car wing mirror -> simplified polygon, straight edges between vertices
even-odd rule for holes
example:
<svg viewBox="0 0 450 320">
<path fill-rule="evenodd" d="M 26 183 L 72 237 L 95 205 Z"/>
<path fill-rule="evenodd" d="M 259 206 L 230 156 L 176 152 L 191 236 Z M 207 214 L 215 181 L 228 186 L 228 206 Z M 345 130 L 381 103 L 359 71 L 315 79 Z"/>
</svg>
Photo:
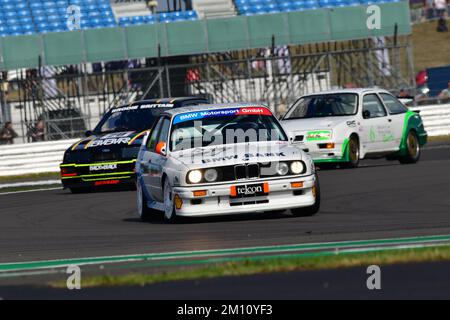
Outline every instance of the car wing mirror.
<svg viewBox="0 0 450 320">
<path fill-rule="evenodd" d="M 167 148 L 166 148 L 167 146 L 165 142 L 159 142 L 156 147 L 156 153 L 162 155 L 162 156 L 166 156 L 167 154 Z"/>
<path fill-rule="evenodd" d="M 370 119 L 371 115 L 370 111 L 369 110 L 365 110 L 364 112 L 363 110 L 363 118 L 366 119 Z"/>
<path fill-rule="evenodd" d="M 85 132 L 85 136 L 88 137 L 92 136 L 93 134 L 94 133 L 90 130 L 89 130 Z"/>
</svg>

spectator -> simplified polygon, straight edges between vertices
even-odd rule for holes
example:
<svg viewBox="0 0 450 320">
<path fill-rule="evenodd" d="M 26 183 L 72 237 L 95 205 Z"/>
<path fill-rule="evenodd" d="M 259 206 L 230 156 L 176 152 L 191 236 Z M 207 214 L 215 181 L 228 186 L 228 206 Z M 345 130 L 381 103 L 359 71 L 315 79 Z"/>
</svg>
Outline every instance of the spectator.
<svg viewBox="0 0 450 320">
<path fill-rule="evenodd" d="M 14 142 L 14 138 L 16 138 L 19 136 L 18 135 L 14 130 L 11 122 L 6 122 L 3 128 L 0 132 L 0 145 L 4 145 L 13 144 Z"/>
<path fill-rule="evenodd" d="M 40 142 L 44 141 L 45 135 L 45 124 L 43 120 L 39 120 L 34 127 L 29 130 L 27 136 L 31 138 L 32 142 Z"/>
<path fill-rule="evenodd" d="M 444 18 L 446 17 L 447 7 L 447 0 L 434 0 L 435 10 L 436 8 L 436 13 L 438 18 Z"/>
<path fill-rule="evenodd" d="M 8 101 L 9 88 L 8 75 L 8 71 L 7 73 L 6 71 L 1 73 L 0 96 L 0 122 L 5 122 L 3 123 L 10 122 L 11 120 L 11 107 Z"/>
<path fill-rule="evenodd" d="M 439 20 L 438 21 L 437 31 L 440 32 L 448 32 L 448 28 L 446 19 L 447 5 L 447 0 L 435 0 L 435 6 L 437 14 Z"/>
<path fill-rule="evenodd" d="M 405 98 L 410 97 L 410 95 L 407 90 L 402 88 L 399 93 L 398 96 L 400 98 Z"/>
<path fill-rule="evenodd" d="M 440 92 L 439 97 L 441 99 L 450 99 L 450 81 L 448 84 L 448 87 Z"/>
</svg>

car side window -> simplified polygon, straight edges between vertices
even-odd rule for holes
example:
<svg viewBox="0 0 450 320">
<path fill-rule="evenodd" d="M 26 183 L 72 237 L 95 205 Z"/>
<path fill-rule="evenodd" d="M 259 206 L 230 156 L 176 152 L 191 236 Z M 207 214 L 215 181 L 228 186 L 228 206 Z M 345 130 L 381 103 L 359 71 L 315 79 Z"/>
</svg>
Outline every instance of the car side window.
<svg viewBox="0 0 450 320">
<path fill-rule="evenodd" d="M 396 98 L 389 94 L 383 93 L 380 94 L 380 95 L 386 106 L 390 114 L 393 115 L 406 113 L 408 109 Z"/>
<path fill-rule="evenodd" d="M 168 118 L 164 118 L 163 121 L 162 126 L 160 130 L 160 134 L 158 137 L 158 142 L 165 142 L 167 145 L 170 125 L 170 121 Z"/>
<path fill-rule="evenodd" d="M 364 96 L 363 101 L 363 117 L 367 119 L 372 118 L 384 117 L 388 115 L 383 105 L 377 95 L 373 94 L 368 94 Z"/>
<path fill-rule="evenodd" d="M 153 128 L 151 132 L 150 136 L 147 142 L 147 150 L 151 152 L 154 152 L 156 148 L 156 146 L 158 142 L 158 138 L 162 124 L 163 124 L 164 119 L 165 118 L 161 117 Z"/>
</svg>

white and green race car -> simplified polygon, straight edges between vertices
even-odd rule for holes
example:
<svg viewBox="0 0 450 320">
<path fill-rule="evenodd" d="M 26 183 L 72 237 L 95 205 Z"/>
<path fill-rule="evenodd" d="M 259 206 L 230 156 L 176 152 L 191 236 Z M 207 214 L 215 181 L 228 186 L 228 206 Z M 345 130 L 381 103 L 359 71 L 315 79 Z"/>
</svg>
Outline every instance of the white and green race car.
<svg viewBox="0 0 450 320">
<path fill-rule="evenodd" d="M 419 160 L 421 152 L 421 146 L 425 145 L 428 137 L 419 114 L 410 110 L 395 97 L 387 91 L 379 89 L 345 89 L 303 96 L 295 102 L 282 119 L 282 124 L 290 134 L 293 141 L 311 156 L 316 164 L 325 163 L 337 163 L 350 167 L 357 167 L 361 159 L 386 157 L 391 160 L 398 160 L 402 163 L 414 163 Z"/>
</svg>

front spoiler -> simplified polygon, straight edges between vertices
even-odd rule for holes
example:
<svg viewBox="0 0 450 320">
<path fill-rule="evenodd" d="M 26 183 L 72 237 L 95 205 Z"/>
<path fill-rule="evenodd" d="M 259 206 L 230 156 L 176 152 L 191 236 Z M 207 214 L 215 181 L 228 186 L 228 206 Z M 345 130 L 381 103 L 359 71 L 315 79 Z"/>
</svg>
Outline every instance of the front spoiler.
<svg viewBox="0 0 450 320">
<path fill-rule="evenodd" d="M 286 210 L 312 206 L 315 202 L 315 197 L 313 193 L 313 188 L 316 182 L 316 175 L 307 176 L 267 181 L 270 191 L 268 195 L 248 198 L 230 199 L 230 187 L 237 185 L 245 185 L 261 183 L 263 181 L 255 181 L 237 182 L 205 187 L 200 186 L 192 187 L 175 187 L 173 191 L 182 199 L 183 203 L 180 209 L 177 209 L 177 216 L 197 217 L 248 213 L 255 212 L 264 212 L 278 210 Z M 194 197 L 193 192 L 207 189 L 208 195 L 204 197 L 198 198 Z M 291 188 L 291 182 L 303 182 L 303 188 Z M 193 204 L 197 200 L 201 200 L 201 204 Z M 297 196 L 293 192 L 301 192 Z"/>
</svg>

